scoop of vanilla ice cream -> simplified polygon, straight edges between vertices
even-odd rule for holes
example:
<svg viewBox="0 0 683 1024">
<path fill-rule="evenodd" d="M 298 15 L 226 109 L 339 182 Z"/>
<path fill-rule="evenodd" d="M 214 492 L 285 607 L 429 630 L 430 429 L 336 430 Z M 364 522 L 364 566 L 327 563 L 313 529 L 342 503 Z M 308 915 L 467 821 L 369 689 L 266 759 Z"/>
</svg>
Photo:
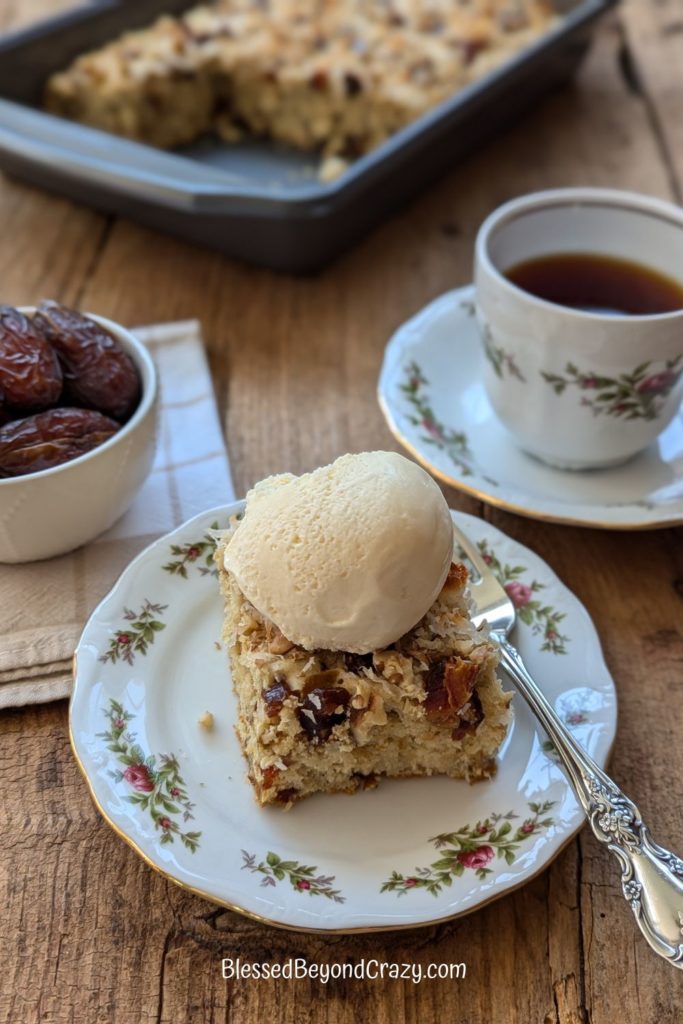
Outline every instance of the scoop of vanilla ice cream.
<svg viewBox="0 0 683 1024">
<path fill-rule="evenodd" d="M 291 641 L 307 649 L 319 648 L 364 653 L 387 646 L 412 628 L 428 610 L 443 586 L 452 559 L 453 535 L 449 509 L 436 483 L 423 469 L 402 456 L 388 451 L 344 455 L 333 463 L 297 478 L 287 475 L 267 478 L 248 493 L 244 516 L 226 547 L 224 563 L 249 601 Z"/>
</svg>

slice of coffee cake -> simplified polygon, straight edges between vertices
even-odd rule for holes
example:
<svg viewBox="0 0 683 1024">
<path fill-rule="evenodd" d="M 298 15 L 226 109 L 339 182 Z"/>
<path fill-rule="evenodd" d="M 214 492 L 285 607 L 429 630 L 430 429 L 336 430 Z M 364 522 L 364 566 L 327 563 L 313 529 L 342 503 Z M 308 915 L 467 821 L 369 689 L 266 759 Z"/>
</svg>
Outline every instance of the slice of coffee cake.
<svg viewBox="0 0 683 1024">
<path fill-rule="evenodd" d="M 418 776 L 440 774 L 473 781 L 489 777 L 495 772 L 495 755 L 507 731 L 511 694 L 504 693 L 496 676 L 497 648 L 469 620 L 465 596 L 467 572 L 462 564 L 452 564 L 439 596 L 416 626 L 387 647 L 363 654 L 326 650 L 309 650 L 294 644 L 245 597 L 233 575 L 225 567 L 225 552 L 231 536 L 227 533 L 218 544 L 215 556 L 226 607 L 223 639 L 229 650 L 233 682 L 240 706 L 236 730 L 248 764 L 248 774 L 260 804 L 287 804 L 316 792 L 352 791 L 376 782 L 379 776 Z"/>
</svg>

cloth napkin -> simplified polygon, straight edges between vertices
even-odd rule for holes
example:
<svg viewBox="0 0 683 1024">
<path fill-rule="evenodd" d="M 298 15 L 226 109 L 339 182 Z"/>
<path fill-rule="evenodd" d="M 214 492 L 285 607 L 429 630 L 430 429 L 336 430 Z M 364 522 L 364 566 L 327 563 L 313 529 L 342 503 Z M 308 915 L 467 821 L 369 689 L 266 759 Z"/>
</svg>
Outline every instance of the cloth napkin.
<svg viewBox="0 0 683 1024">
<path fill-rule="evenodd" d="M 207 508 L 229 502 L 234 498 L 229 466 L 198 321 L 185 321 L 136 329 L 134 333 L 149 349 L 157 366 L 160 388 L 157 451 L 152 471 L 127 513 L 107 532 L 88 545 L 70 554 L 41 562 L 0 566 L 0 708 L 51 701 L 70 695 L 73 652 L 88 615 L 107 592 L 130 560 L 154 539 Z"/>
</svg>

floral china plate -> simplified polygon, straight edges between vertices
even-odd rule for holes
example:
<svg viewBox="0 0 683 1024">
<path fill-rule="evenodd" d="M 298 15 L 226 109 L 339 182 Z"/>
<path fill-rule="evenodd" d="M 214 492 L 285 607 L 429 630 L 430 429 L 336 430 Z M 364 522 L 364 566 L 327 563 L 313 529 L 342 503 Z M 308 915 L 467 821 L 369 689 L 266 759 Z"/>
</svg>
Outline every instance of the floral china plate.
<svg viewBox="0 0 683 1024">
<path fill-rule="evenodd" d="M 546 465 L 520 450 L 496 417 L 486 395 L 482 380 L 482 360 L 486 358 L 474 314 L 473 289 L 470 285 L 439 297 L 396 331 L 387 347 L 378 387 L 379 401 L 392 433 L 416 459 L 441 480 L 492 505 L 537 519 L 612 529 L 654 528 L 683 523 L 683 408 L 653 446 L 626 463 L 608 470 L 564 471 Z M 488 355 L 498 373 L 515 373 L 515 366 L 502 365 L 499 351 L 489 350 Z"/>
<path fill-rule="evenodd" d="M 113 828 L 159 873 L 213 902 L 271 924 L 302 930 L 367 931 L 417 926 L 467 913 L 525 883 L 548 865 L 581 826 L 584 819 L 547 738 L 519 696 L 513 700 L 514 715 L 494 779 L 473 785 L 444 778 L 389 780 L 355 795 L 313 796 L 288 811 L 256 806 L 233 728 L 236 712 L 226 651 L 221 647 L 222 602 L 213 565 L 211 529 L 223 527 L 243 506 L 239 503 L 202 513 L 138 555 L 93 614 L 78 644 L 70 721 L 72 746 L 98 809 Z M 456 512 L 454 519 L 478 544 L 518 607 L 520 620 L 515 638 L 528 666 L 578 740 L 604 766 L 616 733 L 616 695 L 593 624 L 583 606 L 540 558 L 487 523 Z M 206 710 L 215 717 L 210 732 L 198 723 Z"/>
</svg>

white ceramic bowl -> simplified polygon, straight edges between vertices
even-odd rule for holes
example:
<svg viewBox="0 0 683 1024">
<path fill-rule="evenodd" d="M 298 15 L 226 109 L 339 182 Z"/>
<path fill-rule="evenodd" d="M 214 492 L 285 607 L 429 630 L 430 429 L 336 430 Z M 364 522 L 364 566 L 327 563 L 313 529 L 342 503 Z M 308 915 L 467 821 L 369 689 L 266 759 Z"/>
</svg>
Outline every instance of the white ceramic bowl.
<svg viewBox="0 0 683 1024">
<path fill-rule="evenodd" d="M 146 348 L 128 331 L 116 323 L 99 316 L 86 314 L 113 335 L 135 363 L 141 382 L 141 398 L 136 411 L 114 436 L 95 449 L 60 466 L 19 477 L 0 479 L 0 563 L 17 563 L 47 558 L 68 552 L 88 542 L 109 528 L 127 509 L 151 469 L 155 447 L 157 376 L 153 362 Z M 34 312 L 34 307 L 23 307 L 22 312 L 29 315 Z"/>
</svg>

